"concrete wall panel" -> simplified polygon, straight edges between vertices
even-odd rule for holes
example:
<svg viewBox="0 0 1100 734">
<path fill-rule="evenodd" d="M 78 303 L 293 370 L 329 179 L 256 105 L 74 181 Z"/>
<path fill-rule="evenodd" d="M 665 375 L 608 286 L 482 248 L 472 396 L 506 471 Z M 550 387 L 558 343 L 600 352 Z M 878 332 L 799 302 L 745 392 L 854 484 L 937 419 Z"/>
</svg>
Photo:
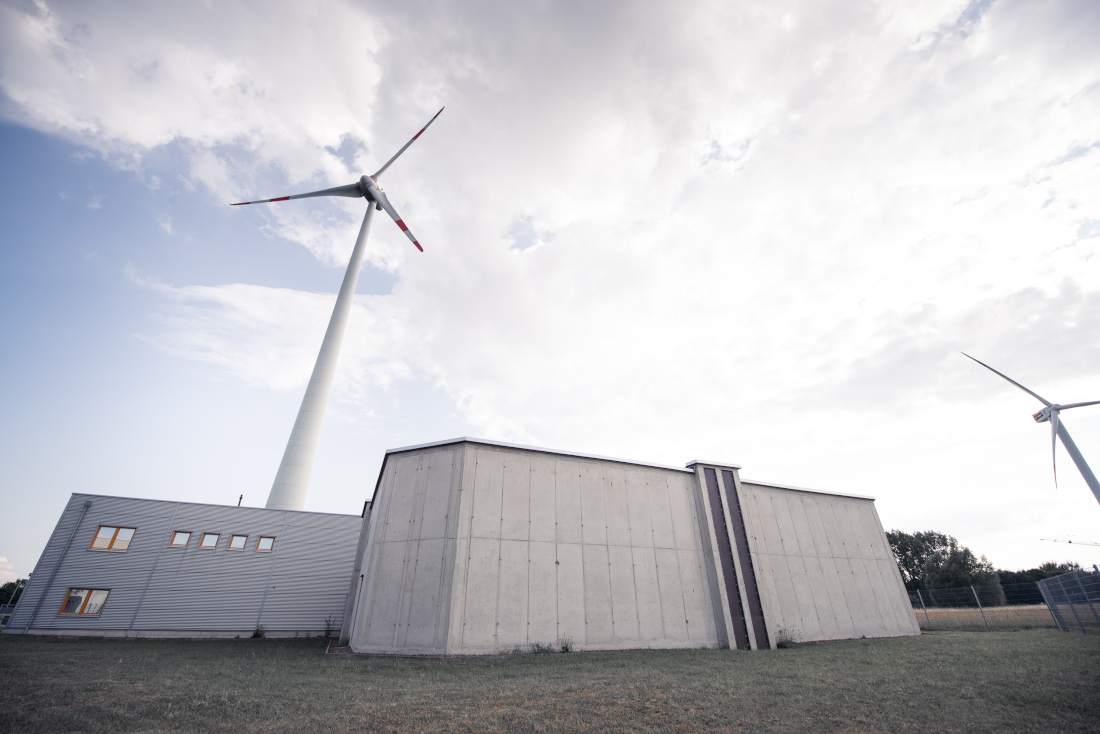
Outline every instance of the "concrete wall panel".
<svg viewBox="0 0 1100 734">
<path fill-rule="evenodd" d="M 587 545 L 607 545 L 606 484 L 606 477 L 600 466 L 589 463 L 584 463 L 580 467 L 581 518 L 583 543 Z"/>
<path fill-rule="evenodd" d="M 616 642 L 639 641 L 639 631 L 636 587 L 634 577 L 634 569 L 632 549 L 627 545 L 613 545 L 608 547 L 613 629 Z"/>
<path fill-rule="evenodd" d="M 657 577 L 660 589 L 660 596 L 665 639 L 675 641 L 688 641 L 686 614 L 678 555 L 676 549 L 655 549 Z"/>
<path fill-rule="evenodd" d="M 557 547 L 557 598 L 558 640 L 570 640 L 579 647 L 586 645 L 584 566 L 581 543 L 559 543 Z"/>
<path fill-rule="evenodd" d="M 631 535 L 627 488 L 626 472 L 620 467 L 609 467 L 607 471 L 606 494 L 607 528 L 607 544 L 614 546 L 629 547 L 631 543 Z"/>
<path fill-rule="evenodd" d="M 631 549 L 633 564 L 639 626 L 639 640 L 658 640 L 664 638 L 661 602 L 661 594 L 657 576 L 655 549 L 648 547 L 635 547 Z"/>
<path fill-rule="evenodd" d="M 527 645 L 528 641 L 527 630 L 528 574 L 529 568 L 528 543 L 524 541 L 510 540 L 502 540 L 500 546 L 500 563 L 497 581 L 498 585 L 498 605 L 496 616 L 498 643 L 504 648 Z"/>
<path fill-rule="evenodd" d="M 540 642 L 553 645 L 558 638 L 557 623 L 557 580 L 556 545 L 551 542 L 538 542 L 532 541 L 529 545 L 530 559 L 528 577 L 528 642 Z"/>
<path fill-rule="evenodd" d="M 555 543 L 557 538 L 556 527 L 556 493 L 557 463 L 554 459 L 535 454 L 531 459 L 530 484 L 530 541 Z"/>
<path fill-rule="evenodd" d="M 580 465 L 576 462 L 558 460 L 556 471 L 556 543 L 580 544 L 583 538 Z"/>
<path fill-rule="evenodd" d="M 902 611 L 908 608 L 908 597 L 887 569 L 896 569 L 871 500 L 744 483 L 747 527 L 750 531 L 754 561 L 758 567 L 758 582 L 770 632 L 784 627 L 808 640 L 919 633 Z"/>
<path fill-rule="evenodd" d="M 586 544 L 583 548 L 585 619 L 585 647 L 590 648 L 608 647 L 614 642 L 614 634 L 612 618 L 610 577 L 608 550 L 607 545 Z"/>
<path fill-rule="evenodd" d="M 530 457 L 526 455 L 510 453 L 505 460 L 503 471 L 503 484 L 500 535 L 501 539 L 518 540 L 528 540 L 530 525 L 530 495 L 531 473 Z"/>
<path fill-rule="evenodd" d="M 458 650 L 472 652 L 496 652 L 499 648 L 497 641 L 497 595 L 500 561 L 500 540 L 474 537 L 470 542 L 469 566 L 464 597 L 464 618 L 463 636 Z"/>
</svg>

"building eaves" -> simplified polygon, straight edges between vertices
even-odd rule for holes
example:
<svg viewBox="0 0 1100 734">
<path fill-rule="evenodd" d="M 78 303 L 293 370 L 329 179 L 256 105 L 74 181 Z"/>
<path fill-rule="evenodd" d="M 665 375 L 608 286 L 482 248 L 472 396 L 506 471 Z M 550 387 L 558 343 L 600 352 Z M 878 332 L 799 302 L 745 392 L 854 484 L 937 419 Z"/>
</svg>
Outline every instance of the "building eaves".
<svg viewBox="0 0 1100 734">
<path fill-rule="evenodd" d="M 471 437 L 460 437 L 451 439 L 385 450 L 386 455 L 465 442 L 483 445 L 517 449 L 577 458 L 592 459 L 661 469 L 684 473 L 695 473 L 690 469 L 648 462 L 574 452 L 560 450 Z"/>
</svg>

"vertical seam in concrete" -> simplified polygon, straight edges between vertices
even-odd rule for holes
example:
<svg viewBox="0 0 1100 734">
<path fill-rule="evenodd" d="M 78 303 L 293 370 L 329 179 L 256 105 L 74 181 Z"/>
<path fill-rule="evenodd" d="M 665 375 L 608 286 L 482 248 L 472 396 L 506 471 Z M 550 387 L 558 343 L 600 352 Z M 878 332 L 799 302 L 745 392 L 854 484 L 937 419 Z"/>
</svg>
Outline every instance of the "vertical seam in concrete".
<svg viewBox="0 0 1100 734">
<path fill-rule="evenodd" d="M 527 490 L 528 496 L 528 514 L 527 537 L 526 545 L 528 558 L 526 578 L 525 632 L 525 640 L 530 645 L 530 614 L 531 602 L 530 598 L 531 580 L 531 527 L 532 523 L 531 516 L 531 496 L 532 492 L 531 483 L 531 478 L 534 471 L 534 459 L 528 455 L 529 471 L 527 476 L 528 486 Z"/>
<path fill-rule="evenodd" d="M 555 559 L 554 579 L 555 583 L 554 593 L 555 609 L 555 632 L 556 642 L 560 645 L 561 638 L 560 621 L 560 584 L 559 575 L 560 567 L 559 548 L 560 542 L 558 518 L 557 512 L 558 500 L 558 484 L 557 479 L 560 460 L 555 458 L 553 463 L 554 491 L 554 513 L 555 539 L 554 543 Z"/>
<path fill-rule="evenodd" d="M 584 531 L 585 521 L 584 508 L 585 504 L 584 499 L 584 478 L 583 473 L 580 468 L 581 466 L 578 462 L 578 494 L 581 523 L 580 543 L 581 559 L 582 603 L 584 622 L 584 630 L 585 640 L 583 644 L 587 645 L 588 639 L 588 621 L 587 590 L 588 585 L 586 581 L 585 550 L 586 545 Z"/>
<path fill-rule="evenodd" d="M 466 611 L 469 600 L 469 578 L 470 562 L 472 558 L 472 528 L 473 518 L 476 512 L 476 498 L 477 474 L 479 465 L 477 448 L 469 445 L 468 450 L 473 453 L 475 458 L 471 490 L 470 509 L 470 515 L 468 523 L 467 546 L 468 557 L 464 568 L 463 592 L 462 629 L 460 641 L 460 649 L 465 649 Z"/>
<path fill-rule="evenodd" d="M 455 471 L 457 450 L 450 451 L 451 459 L 451 473 L 447 488 L 448 493 L 446 514 L 444 521 L 442 534 L 440 576 L 437 593 L 437 603 L 433 641 L 434 648 L 446 650 L 445 640 L 440 640 L 441 630 L 445 638 L 447 633 L 442 629 L 443 625 L 444 610 L 450 608 L 450 594 L 444 599 L 445 582 L 447 575 L 447 565 L 446 561 L 450 520 L 452 513 Z"/>
<path fill-rule="evenodd" d="M 610 488 L 614 486 L 614 479 L 609 479 L 606 484 L 602 486 L 602 490 L 601 495 L 603 502 L 605 526 L 605 542 L 604 544 L 607 561 L 608 584 L 607 588 L 610 604 L 611 626 L 612 624 L 611 635 L 612 644 L 618 637 L 616 632 L 615 621 L 614 596 L 612 578 L 610 549 L 611 545 L 610 532 L 610 517 L 608 509 L 608 497 Z"/>
<path fill-rule="evenodd" d="M 371 519 L 371 526 L 377 527 L 377 523 L 381 523 L 376 553 L 369 542 L 365 552 L 370 554 L 368 561 L 370 565 L 367 570 L 368 587 L 363 596 L 366 602 L 367 615 L 367 626 L 365 632 L 365 637 L 369 642 L 372 627 L 375 619 L 371 611 L 374 607 L 374 597 L 376 590 L 376 578 L 384 553 L 385 544 L 388 538 L 388 527 L 389 509 L 392 502 L 393 488 L 398 470 L 399 462 L 395 460 L 389 467 L 390 472 L 382 485 L 383 495 L 378 510 L 379 514 L 377 519 Z M 372 517 L 375 510 L 372 505 Z"/>
<path fill-rule="evenodd" d="M 494 616 L 494 631 L 493 635 L 496 648 L 500 650 L 500 640 L 499 636 L 502 557 L 502 532 L 504 508 L 504 485 L 507 472 L 507 453 L 503 452 L 504 456 L 502 460 L 502 469 L 500 491 L 500 516 L 498 524 L 497 547 L 498 554 L 496 576 L 497 587 L 496 592 L 496 610 Z"/>
<path fill-rule="evenodd" d="M 681 541 L 676 532 L 675 522 L 673 522 L 673 553 L 676 560 L 675 568 L 675 572 L 678 578 L 680 589 L 681 613 L 680 618 L 685 620 L 684 624 L 684 628 L 688 641 L 692 640 L 690 626 L 687 622 L 686 603 L 684 596 L 684 582 L 683 575 L 681 571 L 680 557 L 679 553 L 680 549 Z M 699 518 L 693 510 L 691 519 L 697 523 Z M 670 499 L 670 512 L 671 510 L 671 497 Z"/>
<path fill-rule="evenodd" d="M 638 639 L 642 638 L 640 611 L 640 602 L 638 596 L 638 591 L 635 559 L 633 554 L 635 548 L 634 544 L 633 527 L 630 523 L 630 495 L 628 492 L 627 501 L 628 531 L 630 539 L 630 544 L 629 548 L 632 573 L 632 581 L 634 590 L 635 608 L 635 613 Z M 648 476 L 643 474 L 642 498 L 644 498 L 646 507 L 648 508 Z M 652 523 L 650 520 L 650 537 L 652 537 Z"/>
</svg>

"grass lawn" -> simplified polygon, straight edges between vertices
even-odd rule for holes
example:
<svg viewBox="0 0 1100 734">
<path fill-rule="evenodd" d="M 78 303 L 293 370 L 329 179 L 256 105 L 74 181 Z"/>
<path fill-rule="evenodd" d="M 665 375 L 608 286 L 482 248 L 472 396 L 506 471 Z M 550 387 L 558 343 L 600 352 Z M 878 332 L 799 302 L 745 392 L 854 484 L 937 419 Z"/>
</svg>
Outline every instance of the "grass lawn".
<svg viewBox="0 0 1100 734">
<path fill-rule="evenodd" d="M 0 636 L 0 731 L 36 732 L 161 731 L 592 731 L 845 731 L 1100 731 L 1100 639 L 1042 629 L 1015 631 L 930 633 L 916 638 L 848 641 L 767 652 L 697 650 L 523 655 L 464 659 L 398 659 L 326 655 L 323 640 L 153 641 L 78 640 Z"/>
</svg>

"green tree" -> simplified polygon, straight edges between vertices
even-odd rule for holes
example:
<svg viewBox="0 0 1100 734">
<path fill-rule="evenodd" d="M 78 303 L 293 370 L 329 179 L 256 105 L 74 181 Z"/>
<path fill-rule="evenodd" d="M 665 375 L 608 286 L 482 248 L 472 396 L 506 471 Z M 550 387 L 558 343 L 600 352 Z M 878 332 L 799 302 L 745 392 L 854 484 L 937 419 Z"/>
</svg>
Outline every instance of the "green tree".
<svg viewBox="0 0 1100 734">
<path fill-rule="evenodd" d="M 21 592 L 22 588 L 26 585 L 27 579 L 19 579 L 16 581 L 8 582 L 0 586 L 0 604 L 5 604 L 17 602 L 19 594 L 16 594 L 17 589 Z"/>
<path fill-rule="evenodd" d="M 898 530 L 890 530 L 887 536 L 903 577 L 907 590 L 960 588 L 973 586 L 980 587 L 979 596 L 983 605 L 995 606 L 1005 604 L 1005 598 L 997 573 L 984 556 L 978 557 L 968 548 L 960 544 L 954 537 L 934 531 L 908 533 Z"/>
<path fill-rule="evenodd" d="M 1081 570 L 1081 566 L 1075 562 L 1058 563 L 1054 561 L 1049 561 L 1031 569 L 1012 571 L 1001 569 L 996 570 L 1003 584 L 1012 584 L 1033 583 L 1047 578 Z"/>
</svg>

